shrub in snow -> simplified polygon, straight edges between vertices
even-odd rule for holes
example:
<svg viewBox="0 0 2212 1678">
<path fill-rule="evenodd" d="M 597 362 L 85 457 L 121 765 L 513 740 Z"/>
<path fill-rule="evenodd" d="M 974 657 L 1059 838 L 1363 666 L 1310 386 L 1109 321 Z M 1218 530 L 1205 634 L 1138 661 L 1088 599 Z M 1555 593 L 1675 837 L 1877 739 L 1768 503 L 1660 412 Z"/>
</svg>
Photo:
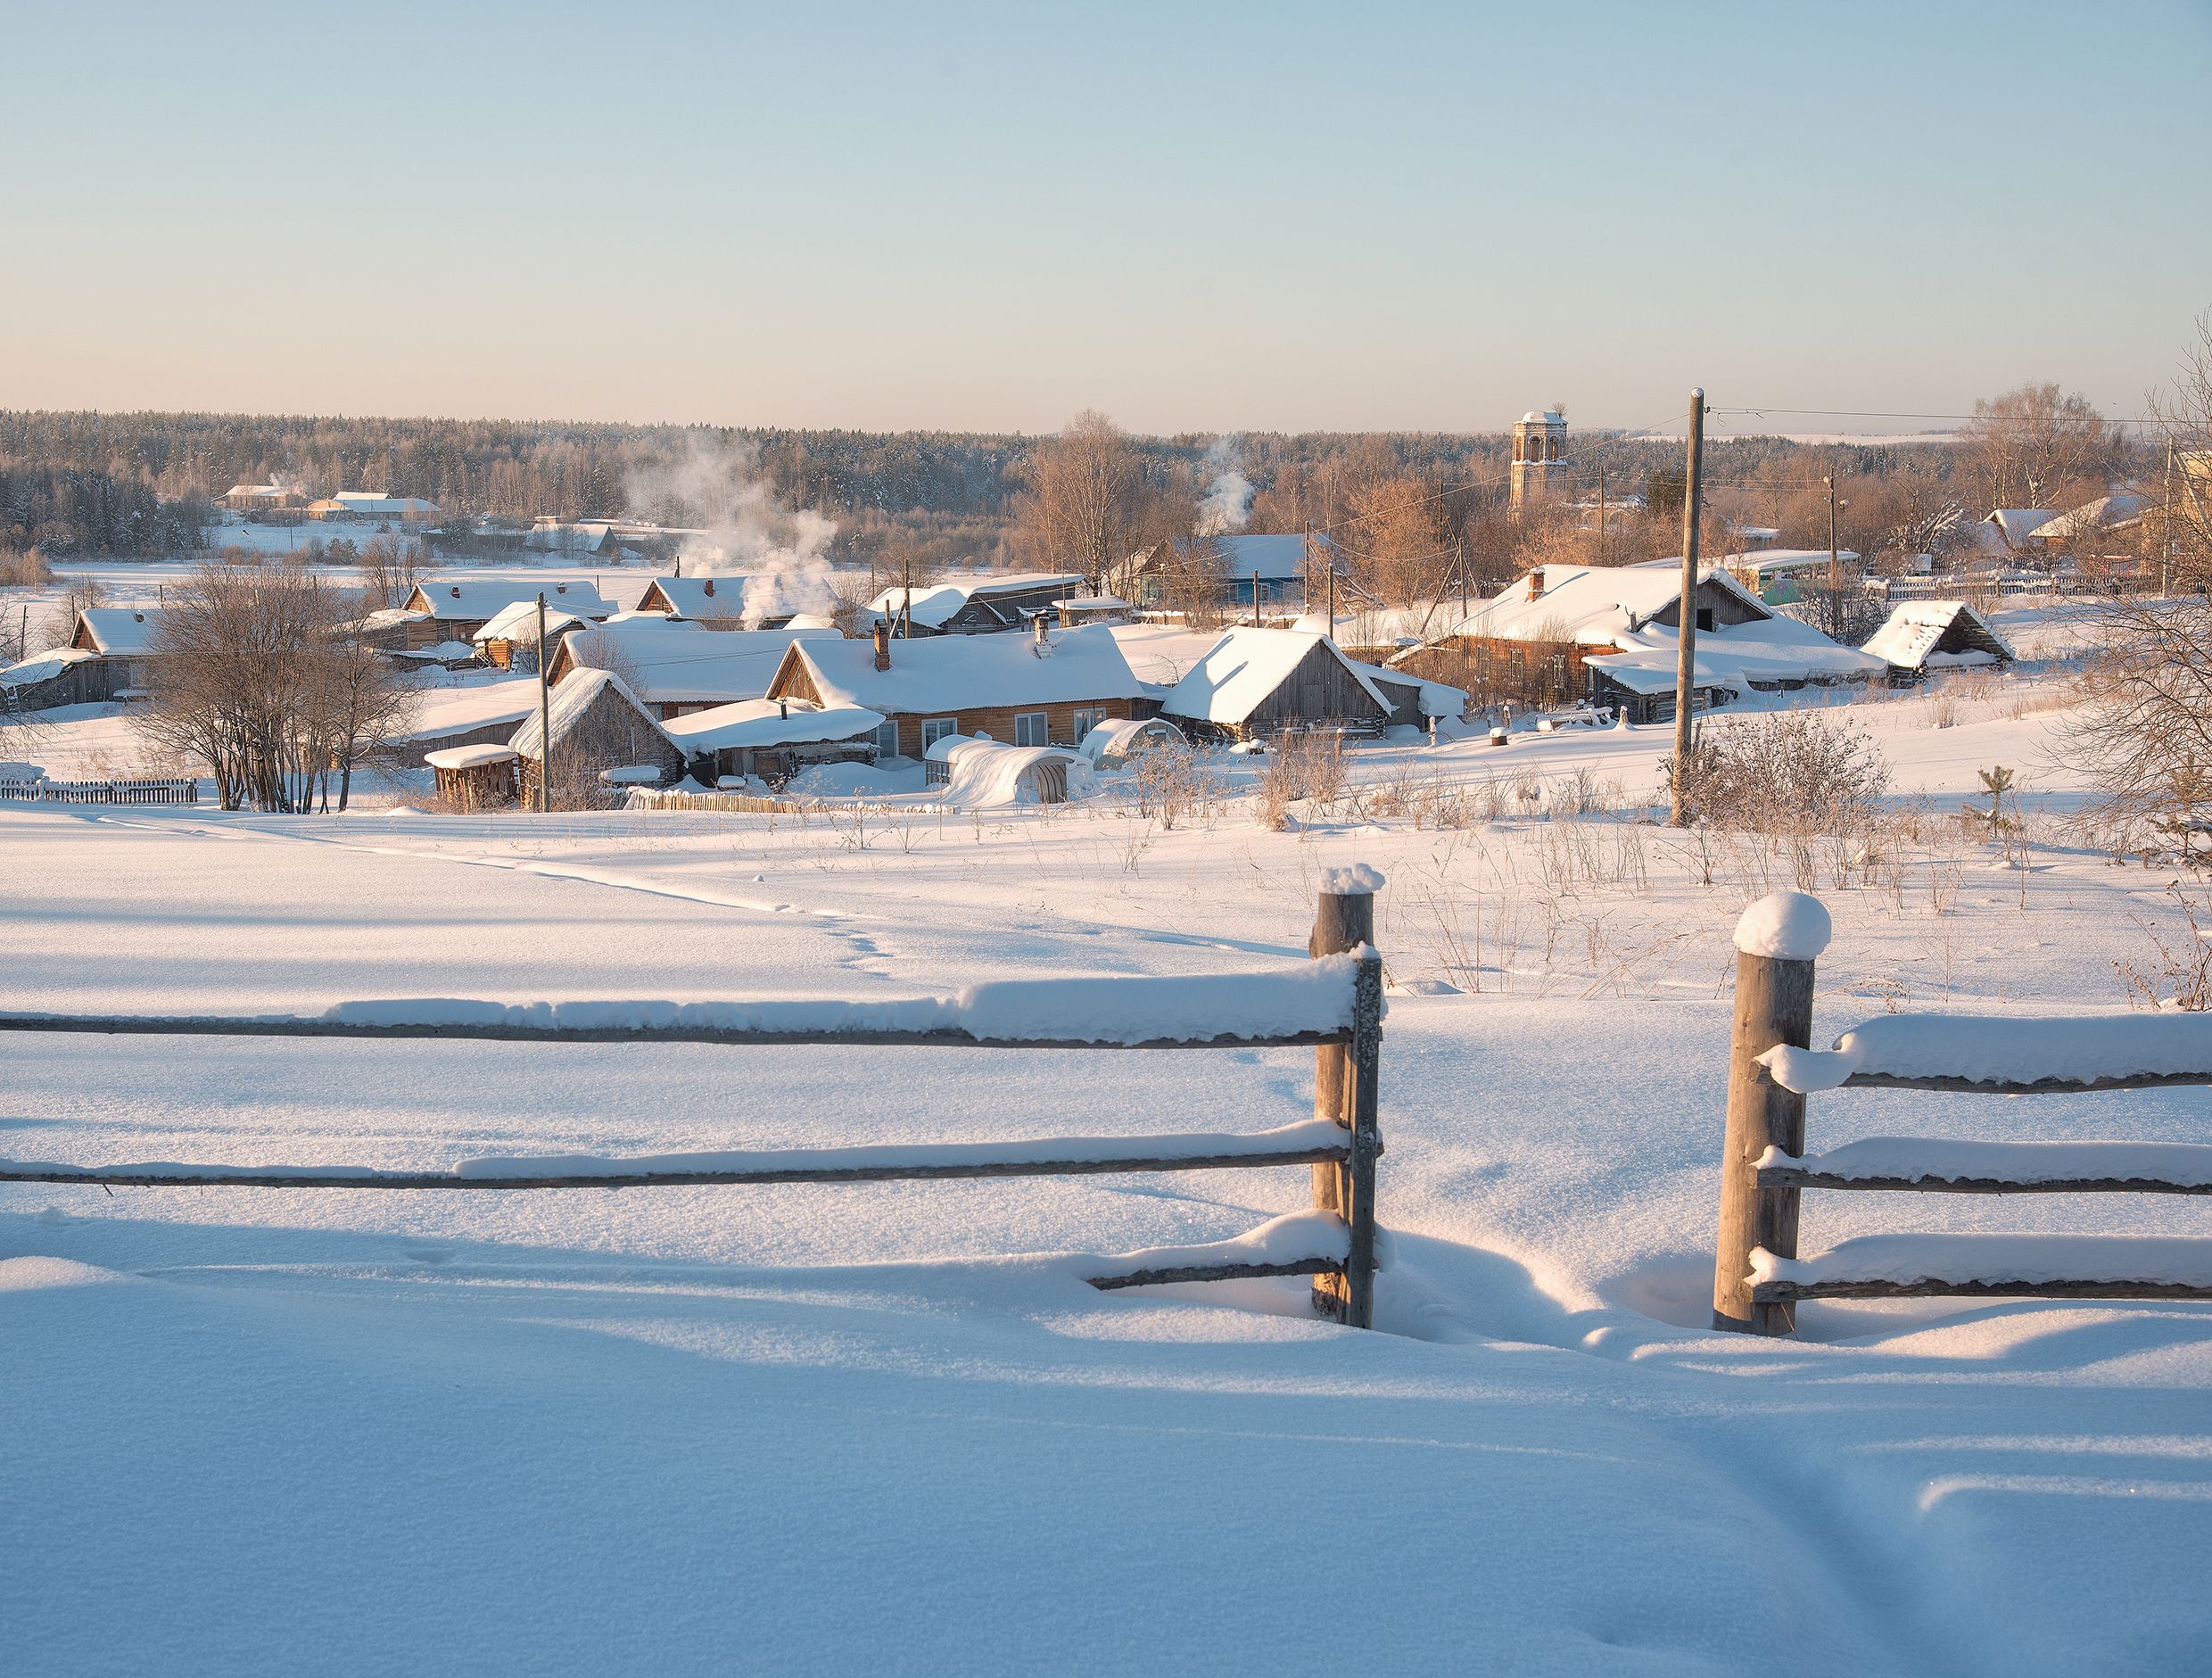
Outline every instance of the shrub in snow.
<svg viewBox="0 0 2212 1678">
<path fill-rule="evenodd" d="M 1888 765 L 1869 737 L 1810 711 L 1787 711 L 1702 725 L 1694 738 L 1687 764 L 1679 766 L 1671 755 L 1661 761 L 1662 775 L 1671 795 L 1679 778 L 1693 821 L 1702 825 L 1762 835 L 1788 842 L 1799 884 L 1811 886 L 1814 872 L 1813 839 L 1849 841 L 1873 824 L 1888 782 Z"/>
</svg>

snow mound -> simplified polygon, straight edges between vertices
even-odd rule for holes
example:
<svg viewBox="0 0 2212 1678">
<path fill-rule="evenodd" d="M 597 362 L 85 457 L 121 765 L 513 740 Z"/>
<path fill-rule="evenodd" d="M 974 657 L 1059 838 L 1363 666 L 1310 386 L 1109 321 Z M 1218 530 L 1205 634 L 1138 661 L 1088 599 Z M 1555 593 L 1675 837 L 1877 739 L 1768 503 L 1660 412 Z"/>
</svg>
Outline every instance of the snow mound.
<svg viewBox="0 0 2212 1678">
<path fill-rule="evenodd" d="M 1736 948 L 1742 953 L 1772 959 L 1813 961 L 1827 948 L 1832 931 L 1831 919 L 1824 905 L 1807 893 L 1779 890 L 1749 905 L 1738 921 L 1734 936 Z"/>
<path fill-rule="evenodd" d="M 26 1256 L 0 1260 L 0 1294 L 34 1291 L 87 1285 L 131 1279 L 120 1272 L 62 1258 L 40 1256 Z"/>
</svg>

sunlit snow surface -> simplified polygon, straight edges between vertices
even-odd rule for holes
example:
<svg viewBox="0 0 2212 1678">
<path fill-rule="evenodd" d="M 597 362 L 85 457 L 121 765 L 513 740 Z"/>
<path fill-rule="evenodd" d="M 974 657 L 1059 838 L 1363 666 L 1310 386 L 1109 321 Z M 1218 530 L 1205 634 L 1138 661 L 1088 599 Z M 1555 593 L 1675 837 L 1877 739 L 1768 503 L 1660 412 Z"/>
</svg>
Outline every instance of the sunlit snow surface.
<svg viewBox="0 0 2212 1678">
<path fill-rule="evenodd" d="M 1797 1341 L 1714 1335 L 1707 1321 L 1735 921 L 1777 878 L 1698 887 L 1696 858 L 1657 830 L 1526 821 L 1439 832 L 1398 821 L 1263 832 L 1246 810 L 1173 834 L 1082 807 L 869 826 L 739 816 L 266 819 L 179 811 L 0 812 L 0 1007 L 155 1013 L 314 1013 L 363 997 L 467 996 L 502 1001 L 916 996 L 1008 978 L 1268 971 L 1301 960 L 1323 869 L 1366 864 L 1385 876 L 1376 936 L 1393 970 L 1382 1085 L 1386 1269 L 1373 1335 L 1313 1321 L 1299 1280 L 1099 1294 L 1069 1260 L 1236 1238 L 1310 1203 L 1304 1168 L 1126 1178 L 489 1194 L 21 1186 L 0 1190 L 0 1664 L 24 1674 L 400 1672 L 2183 1674 L 2204 1669 L 2212 1628 L 2200 1575 L 2212 1544 L 2212 1310 L 1970 1302 L 1803 1306 Z M 1266 1129 L 1310 1114 L 1311 1051 L 979 1051 L 120 1038 L 0 1035 L 0 1154 L 56 1161 L 302 1161 L 446 1170 L 465 1160 Z M 1833 892 L 1814 1041 L 1900 1006 L 2075 1013 L 2124 1005 L 2109 963 L 2140 955 L 2165 878 L 2052 848 L 2023 877 L 1964 848 L 1948 916 L 1918 873 L 1896 890 Z M 1812 1096 L 1812 1148 L 1869 1135 L 2212 1142 L 2205 1091 L 2004 1099 L 1854 1090 Z M 1804 1250 L 1892 1230 L 2206 1236 L 2201 1200 L 1808 1194 Z M 1940 753 L 2014 762 L 2034 722 L 1993 722 L 1900 771 L 1963 792 Z M 1602 880 L 1572 872 L 1572 833 L 1600 848 Z"/>
</svg>

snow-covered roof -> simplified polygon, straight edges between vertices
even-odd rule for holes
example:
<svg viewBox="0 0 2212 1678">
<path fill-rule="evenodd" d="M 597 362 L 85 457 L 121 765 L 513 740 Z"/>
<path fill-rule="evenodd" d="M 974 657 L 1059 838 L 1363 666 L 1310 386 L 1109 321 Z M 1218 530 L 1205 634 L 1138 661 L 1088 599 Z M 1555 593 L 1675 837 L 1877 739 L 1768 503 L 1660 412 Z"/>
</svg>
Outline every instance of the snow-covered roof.
<svg viewBox="0 0 2212 1678">
<path fill-rule="evenodd" d="M 557 742 L 572 730 L 601 694 L 610 688 L 632 707 L 646 723 L 666 735 L 632 689 L 619 676 L 606 669 L 579 668 L 570 671 L 552 690 L 547 703 L 547 718 L 553 739 Z M 508 744 L 517 755 L 535 760 L 543 756 L 544 733 L 541 731 L 540 717 L 533 707 Z"/>
<path fill-rule="evenodd" d="M 1423 716 L 1440 718 L 1456 717 L 1465 714 L 1470 697 L 1464 690 L 1424 679 L 1405 671 L 1393 671 L 1348 658 L 1347 663 L 1353 670 L 1366 678 L 1370 687 L 1387 691 L 1391 689 L 1418 688 L 1418 707 Z"/>
<path fill-rule="evenodd" d="M 748 578 L 741 574 L 655 577 L 641 599 L 663 600 L 681 617 L 690 619 L 742 617 Z"/>
<path fill-rule="evenodd" d="M 1548 426 L 1564 426 L 1564 416 L 1555 411 L 1548 410 L 1542 411 L 1530 410 L 1522 417 L 1521 424 L 1543 424 Z"/>
<path fill-rule="evenodd" d="M 769 748 L 784 745 L 854 740 L 871 734 L 886 719 L 880 713 L 861 707 L 841 707 L 821 709 L 795 704 L 787 708 L 778 700 L 752 698 L 711 707 L 672 719 L 663 724 L 664 730 L 688 753 Z"/>
<path fill-rule="evenodd" d="M 544 583 L 519 577 L 512 579 L 478 579 L 463 581 L 427 580 L 418 583 L 405 605 L 408 609 L 426 613 L 441 621 L 489 621 L 511 606 L 526 600 L 533 605 L 540 591 L 546 594 L 549 612 L 557 606 L 594 621 L 608 616 L 615 608 L 590 585 L 578 581 Z"/>
<path fill-rule="evenodd" d="M 515 760 L 518 754 L 510 747 L 495 744 L 475 744 L 436 750 L 425 754 L 423 761 L 431 767 L 457 771 Z"/>
<path fill-rule="evenodd" d="M 2148 499 L 2142 494 L 2122 492 L 2099 497 L 2042 524 L 2034 533 L 2043 541 L 2064 541 L 2136 518 L 2148 504 Z"/>
<path fill-rule="evenodd" d="M 1983 523 L 1993 528 L 2006 544 L 2017 546 L 2059 516 L 2055 509 L 2032 508 L 1998 508 L 1987 515 Z"/>
<path fill-rule="evenodd" d="M 401 739 L 434 740 L 503 723 L 516 723 L 537 708 L 537 683 L 535 676 L 503 676 L 493 680 L 424 690 L 417 694 L 415 707 Z"/>
<path fill-rule="evenodd" d="M 1078 749 L 1094 765 L 1109 757 L 1123 757 L 1150 742 L 1172 745 L 1184 738 L 1173 723 L 1160 716 L 1143 720 L 1110 719 L 1096 725 L 1079 742 Z"/>
<path fill-rule="evenodd" d="M 1305 574 L 1308 538 L 1300 533 L 1242 534 L 1207 537 L 1219 557 L 1219 569 L 1231 580 L 1248 580 L 1257 574 L 1263 582 L 1281 582 L 1302 578 Z M 1327 536 L 1316 534 L 1312 540 L 1325 556 L 1334 555 L 1334 545 Z M 1148 560 L 1160 554 L 1167 544 L 1161 543 L 1140 557 Z M 1178 545 L 1186 545 L 1183 539 L 1177 539 Z"/>
<path fill-rule="evenodd" d="M 0 689 L 20 689 L 45 682 L 61 674 L 73 664 L 99 657 L 95 652 L 78 648 L 55 648 L 34 654 L 0 670 Z"/>
<path fill-rule="evenodd" d="M 474 658 L 477 654 L 478 649 L 471 643 L 448 640 L 427 648 L 420 649 L 392 648 L 387 650 L 386 656 L 399 659 L 426 663 L 450 664 Z"/>
<path fill-rule="evenodd" d="M 1358 665 L 1324 636 L 1301 631 L 1243 626 L 1228 630 L 1175 687 L 1163 702 L 1163 710 L 1171 715 L 1225 724 L 1242 723 L 1280 687 L 1296 667 L 1317 646 L 1337 660 L 1382 711 L 1391 710 L 1391 703 Z"/>
<path fill-rule="evenodd" d="M 1164 695 L 1211 649 L 1219 639 L 1219 632 L 1193 630 L 1174 624 L 1143 623 L 1115 623 L 1108 627 L 1138 680 Z"/>
<path fill-rule="evenodd" d="M 833 618 L 823 615 L 813 613 L 799 613 L 792 616 L 781 627 L 788 631 L 831 631 L 842 634 Z"/>
<path fill-rule="evenodd" d="M 534 598 L 528 600 L 518 600 L 503 608 L 474 634 L 473 641 L 480 644 L 499 640 L 533 644 L 537 638 L 537 605 Z M 590 620 L 565 609 L 555 609 L 549 601 L 544 625 L 549 636 L 584 625 Z"/>
<path fill-rule="evenodd" d="M 948 771 L 945 797 L 946 803 L 962 808 L 997 807 L 1044 801 L 1045 793 L 1039 771 L 1048 765 L 1058 765 L 1067 798 L 1082 798 L 1094 789 L 1089 761 L 1078 752 L 1064 748 L 1026 748 L 972 740 L 961 742 L 962 749 L 945 754 Z"/>
<path fill-rule="evenodd" d="M 1661 564 L 1614 567 L 1550 566 L 1538 568 L 1478 608 L 1444 633 L 1487 638 L 1568 642 L 1591 646 L 1624 645 L 1624 639 L 1676 603 L 1680 596 L 1680 559 Z M 1771 616 L 1770 610 L 1723 568 L 1701 566 L 1700 578 L 1736 595 L 1761 617 Z M 1540 578 L 1540 586 L 1531 597 L 1531 578 Z"/>
<path fill-rule="evenodd" d="M 78 616 L 81 633 L 93 643 L 93 649 L 103 655 L 126 657 L 144 655 L 149 651 L 161 619 L 160 608 L 82 608 Z"/>
<path fill-rule="evenodd" d="M 1742 692 L 1754 685 L 1811 681 L 1865 680 L 1885 670 L 1885 661 L 1869 653 L 1839 644 L 1800 620 L 1778 614 L 1754 622 L 1698 631 L 1694 642 L 1697 686 L 1722 685 Z M 1663 691 L 1674 686 L 1680 641 L 1675 629 L 1652 624 L 1619 637 L 1620 651 L 1592 656 L 1586 661 L 1637 692 Z"/>
<path fill-rule="evenodd" d="M 1014 633 L 891 640 L 889 670 L 875 670 L 872 641 L 805 638 L 795 642 L 792 656 L 805 663 L 824 707 L 855 706 L 890 715 L 941 715 L 964 710 L 1141 697 L 1143 689 L 1108 626 L 1094 625 L 1052 631 L 1042 657 L 1034 636 Z"/>
<path fill-rule="evenodd" d="M 434 503 L 418 498 L 389 496 L 376 492 L 338 492 L 331 500 L 354 512 L 370 515 L 393 513 L 424 513 L 440 510 Z"/>
<path fill-rule="evenodd" d="M 1080 574 L 1016 573 L 945 579 L 929 586 L 914 588 L 910 594 L 912 622 L 934 630 L 947 622 L 972 600 L 988 602 L 1006 595 L 1065 590 L 1084 581 Z M 886 590 L 869 603 L 866 612 L 888 619 L 908 613 L 908 591 L 903 585 Z"/>
<path fill-rule="evenodd" d="M 1863 650 L 1898 669 L 1913 670 L 1924 667 L 1944 637 L 1957 624 L 1970 649 L 2010 661 L 2017 657 L 2010 646 L 1981 613 L 1964 601 L 1927 599 L 1901 603 L 1863 646 Z"/>
<path fill-rule="evenodd" d="M 646 698 L 656 704 L 749 699 L 764 696 L 788 647 L 796 640 L 843 641 L 835 630 L 714 631 L 693 621 L 645 614 L 617 624 L 606 623 L 565 642 L 561 660 L 578 665 L 607 661 L 631 674 Z"/>
</svg>

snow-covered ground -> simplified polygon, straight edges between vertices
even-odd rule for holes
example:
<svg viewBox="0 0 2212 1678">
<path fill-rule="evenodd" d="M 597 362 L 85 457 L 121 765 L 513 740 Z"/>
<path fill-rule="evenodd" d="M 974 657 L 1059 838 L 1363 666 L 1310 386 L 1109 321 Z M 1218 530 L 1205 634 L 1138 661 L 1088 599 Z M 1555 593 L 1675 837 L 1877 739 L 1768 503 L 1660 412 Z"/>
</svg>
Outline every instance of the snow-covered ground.
<svg viewBox="0 0 2212 1678">
<path fill-rule="evenodd" d="M 1643 799 L 1665 730 L 1363 748 L 1368 788 L 1534 780 L 1494 818 L 1440 828 L 1377 796 L 1278 833 L 1234 802 L 1172 830 L 1106 805 L 986 815 L 256 816 L 0 806 L 0 1008 L 120 1012 L 316 1012 L 348 1000 L 932 996 L 994 978 L 1269 971 L 1300 960 L 1323 867 L 1372 863 L 1392 983 L 1383 1059 L 1379 1334 L 1313 1321 L 1296 1280 L 1097 1294 L 1078 1257 L 1230 1239 L 1309 1203 L 1302 1169 L 986 1182 L 482 1193 L 0 1186 L 0 1651 L 24 1673 L 392 1671 L 2105 1674 L 2203 1671 L 2212 1639 L 2200 1575 L 2212 1542 L 2212 1311 L 2200 1305 L 1943 1302 L 1803 1305 L 1798 1339 L 1755 1342 L 1708 1330 L 1734 920 L 1788 867 L 1609 814 L 1571 820 L 1577 772 Z M 0 1155 L 90 1164 L 155 1160 L 438 1168 L 487 1155 L 610 1154 L 1272 1128 L 1310 1113 L 1308 1052 L 1108 1053 L 5 1037 Z M 2115 970 L 2177 924 L 2162 875 L 2070 845 L 2059 821 L 2076 784 L 2050 756 L 2066 720 L 2005 689 L 1955 699 L 1948 728 L 1925 697 L 1855 707 L 1908 789 L 1952 801 L 2000 760 L 2034 788 L 2025 870 L 1934 816 L 1910 851 L 1821 882 L 1836 929 L 1822 969 L 1816 1043 L 1893 1007 L 2072 1013 L 2126 1007 Z M 1813 1149 L 1871 1135 L 2212 1142 L 2212 1097 L 2165 1089 L 2010 1100 L 1853 1091 L 1812 1097 Z M 2207 1236 L 2201 1200 L 1808 1194 L 1804 1251 L 1890 1230 Z"/>
</svg>

